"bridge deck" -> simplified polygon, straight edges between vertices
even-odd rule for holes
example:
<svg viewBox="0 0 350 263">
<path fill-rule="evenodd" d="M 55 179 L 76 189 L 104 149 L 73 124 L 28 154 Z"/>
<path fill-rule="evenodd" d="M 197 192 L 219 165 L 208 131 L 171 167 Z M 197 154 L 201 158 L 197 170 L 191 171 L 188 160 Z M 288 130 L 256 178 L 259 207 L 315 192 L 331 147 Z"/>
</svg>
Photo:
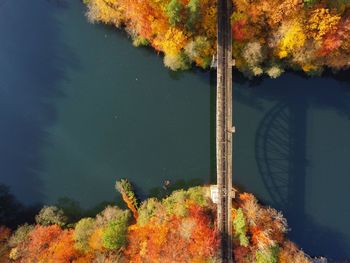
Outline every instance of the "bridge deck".
<svg viewBox="0 0 350 263">
<path fill-rule="evenodd" d="M 223 262 L 233 262 L 232 251 L 232 200 L 233 196 L 232 187 L 232 133 L 234 132 L 232 128 L 232 38 L 230 16 L 231 18 L 232 0 L 218 0 L 218 11 L 217 24 L 218 28 L 217 59 L 217 87 L 216 110 L 216 147 L 217 169 L 217 177 L 218 195 L 219 195 L 217 215 L 218 229 L 222 233 L 221 256 Z"/>
</svg>

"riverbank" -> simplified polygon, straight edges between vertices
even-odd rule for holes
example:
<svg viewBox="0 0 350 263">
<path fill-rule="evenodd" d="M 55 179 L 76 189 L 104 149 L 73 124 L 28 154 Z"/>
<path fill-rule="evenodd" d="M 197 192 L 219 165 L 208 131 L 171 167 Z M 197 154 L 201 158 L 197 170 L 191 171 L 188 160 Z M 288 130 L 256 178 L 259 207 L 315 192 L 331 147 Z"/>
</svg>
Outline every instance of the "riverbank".
<svg viewBox="0 0 350 263">
<path fill-rule="evenodd" d="M 209 187 L 194 187 L 187 190 L 176 190 L 162 199 L 151 198 L 141 201 L 136 198 L 131 185 L 128 181 L 124 180 L 117 183 L 117 188 L 130 210 L 123 210 L 115 206 L 108 206 L 95 216 L 81 219 L 77 222 L 70 222 L 62 209 L 55 207 L 44 207 L 35 218 L 36 225 L 23 225 L 12 232 L 4 226 L 0 227 L 0 259 L 4 261 L 10 259 L 14 262 L 48 262 L 52 259 L 56 262 L 91 262 L 98 259 L 104 262 L 149 262 L 218 262 L 219 236 L 215 229 L 216 223 L 216 205 L 211 201 Z M 285 238 L 288 228 L 286 220 L 281 213 L 272 208 L 261 206 L 253 195 L 248 193 L 242 193 L 235 199 L 233 211 L 234 247 L 233 254 L 237 263 L 255 262 L 260 263 L 301 263 L 312 262 L 311 258 L 306 255 L 293 243 Z"/>
</svg>

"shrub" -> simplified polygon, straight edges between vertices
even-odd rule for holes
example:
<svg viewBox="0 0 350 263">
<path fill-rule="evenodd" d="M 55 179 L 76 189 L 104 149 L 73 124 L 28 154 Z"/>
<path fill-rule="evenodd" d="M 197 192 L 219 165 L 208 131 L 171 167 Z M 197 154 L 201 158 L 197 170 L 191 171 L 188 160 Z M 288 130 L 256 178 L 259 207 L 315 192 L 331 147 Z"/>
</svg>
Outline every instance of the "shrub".
<svg viewBox="0 0 350 263">
<path fill-rule="evenodd" d="M 34 226 L 26 224 L 23 225 L 18 227 L 17 229 L 12 235 L 9 240 L 9 244 L 11 247 L 15 247 L 26 240 L 29 234 L 34 228 Z"/>
<path fill-rule="evenodd" d="M 126 244 L 127 237 L 128 217 L 124 216 L 122 216 L 117 220 L 110 222 L 106 228 L 103 232 L 102 237 L 103 246 L 108 249 L 112 250 L 116 249 L 120 249 L 122 247 Z"/>
<path fill-rule="evenodd" d="M 126 210 L 123 210 L 118 207 L 114 206 L 107 206 L 105 209 L 96 216 L 96 226 L 99 227 L 103 227 L 107 225 L 108 225 L 109 222 L 114 221 L 120 218 L 125 216 L 129 218 L 130 216 L 130 212 Z"/>
<path fill-rule="evenodd" d="M 95 220 L 92 218 L 83 218 L 76 224 L 74 234 L 75 247 L 79 250 L 86 252 L 89 250 L 89 241 L 95 229 Z"/>
<path fill-rule="evenodd" d="M 181 3 L 177 0 L 170 0 L 170 1 L 166 8 L 166 13 L 169 19 L 169 21 L 170 25 L 174 26 L 181 21 L 181 13 L 182 7 Z"/>
<path fill-rule="evenodd" d="M 173 192 L 170 196 L 164 199 L 163 199 L 162 203 L 165 207 L 166 212 L 171 215 L 184 216 L 186 216 L 188 211 L 186 206 L 187 194 L 185 190 L 178 190 Z"/>
<path fill-rule="evenodd" d="M 184 70 L 189 69 L 190 66 L 188 58 L 184 53 L 180 53 L 180 54 L 171 55 L 167 55 L 167 53 L 164 57 L 164 62 L 165 66 L 169 68 L 174 71 L 180 70 Z"/>
<path fill-rule="evenodd" d="M 189 199 L 198 205 L 202 207 L 207 206 L 208 204 L 208 198 L 206 195 L 206 188 L 198 186 L 197 187 L 193 187 L 188 189 L 187 192 Z"/>
<path fill-rule="evenodd" d="M 159 201 L 155 198 L 150 198 L 142 203 L 138 211 L 139 212 L 139 216 L 137 221 L 137 225 L 138 224 L 142 226 L 148 223 L 152 217 L 154 217 L 161 212 L 162 209 L 164 209 Z"/>
<path fill-rule="evenodd" d="M 60 226 L 64 226 L 67 222 L 67 218 L 62 210 L 54 206 L 44 206 L 40 211 L 38 215 L 35 218 L 36 223 L 43 226 L 56 225 Z"/>
<path fill-rule="evenodd" d="M 258 250 L 256 253 L 256 263 L 277 263 L 278 261 L 278 257 L 279 247 L 277 246 L 273 246 L 275 247 L 270 247 L 270 249 L 266 250 Z"/>
<path fill-rule="evenodd" d="M 249 241 L 247 235 L 246 236 L 247 228 L 246 222 L 242 209 L 240 208 L 236 210 L 236 212 L 235 216 L 233 220 L 233 226 L 235 233 L 235 237 L 239 239 L 239 241 L 240 245 L 246 247 L 249 245 Z"/>
</svg>

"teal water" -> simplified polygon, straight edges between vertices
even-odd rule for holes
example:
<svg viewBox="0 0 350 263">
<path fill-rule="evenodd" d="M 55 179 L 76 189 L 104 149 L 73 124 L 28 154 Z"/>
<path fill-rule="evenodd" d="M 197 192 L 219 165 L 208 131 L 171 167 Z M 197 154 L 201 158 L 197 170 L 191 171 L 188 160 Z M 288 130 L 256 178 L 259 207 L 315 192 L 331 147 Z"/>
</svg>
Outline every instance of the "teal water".
<svg viewBox="0 0 350 263">
<path fill-rule="evenodd" d="M 196 70 L 190 72 L 174 73 L 164 69 L 161 56 L 146 48 L 135 49 L 126 35 L 106 26 L 88 24 L 84 15 L 84 8 L 80 1 L 48 0 L 3 0 L 0 5 L 0 121 L 0 183 L 8 185 L 19 200 L 26 204 L 41 203 L 50 204 L 65 196 L 76 201 L 83 207 L 91 207 L 103 201 L 117 200 L 114 185 L 116 179 L 128 178 L 135 183 L 141 195 L 147 195 L 152 187 L 161 187 L 164 180 L 207 183 L 214 179 L 214 158 L 215 74 Z M 300 75 L 287 73 L 277 80 L 265 79 L 247 81 L 235 72 L 234 88 L 234 117 L 237 131 L 234 140 L 234 182 L 242 189 L 255 193 L 262 202 L 282 210 L 288 219 L 291 229 L 290 237 L 309 253 L 315 255 L 325 255 L 337 259 L 350 258 L 350 208 L 347 201 L 350 197 L 347 187 L 350 182 L 348 157 L 350 149 L 350 108 L 349 71 L 335 77 L 327 76 L 320 78 L 306 79 Z"/>
</svg>

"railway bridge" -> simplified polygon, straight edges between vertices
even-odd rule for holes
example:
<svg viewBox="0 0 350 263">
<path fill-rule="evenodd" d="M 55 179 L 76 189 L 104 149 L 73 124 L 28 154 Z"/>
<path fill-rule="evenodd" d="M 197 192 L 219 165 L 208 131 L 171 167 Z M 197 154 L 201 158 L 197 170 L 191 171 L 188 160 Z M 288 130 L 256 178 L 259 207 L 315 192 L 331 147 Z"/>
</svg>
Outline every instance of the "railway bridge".
<svg viewBox="0 0 350 263">
<path fill-rule="evenodd" d="M 216 153 L 217 191 L 218 195 L 217 206 L 217 225 L 218 229 L 221 234 L 221 254 L 222 262 L 229 263 L 233 262 L 232 249 L 232 236 L 233 232 L 232 219 L 232 200 L 234 197 L 234 193 L 232 185 L 232 140 L 235 129 L 233 125 L 232 110 L 232 33 L 231 26 L 232 0 L 218 0 L 217 14 L 217 82 L 216 105 Z"/>
</svg>

